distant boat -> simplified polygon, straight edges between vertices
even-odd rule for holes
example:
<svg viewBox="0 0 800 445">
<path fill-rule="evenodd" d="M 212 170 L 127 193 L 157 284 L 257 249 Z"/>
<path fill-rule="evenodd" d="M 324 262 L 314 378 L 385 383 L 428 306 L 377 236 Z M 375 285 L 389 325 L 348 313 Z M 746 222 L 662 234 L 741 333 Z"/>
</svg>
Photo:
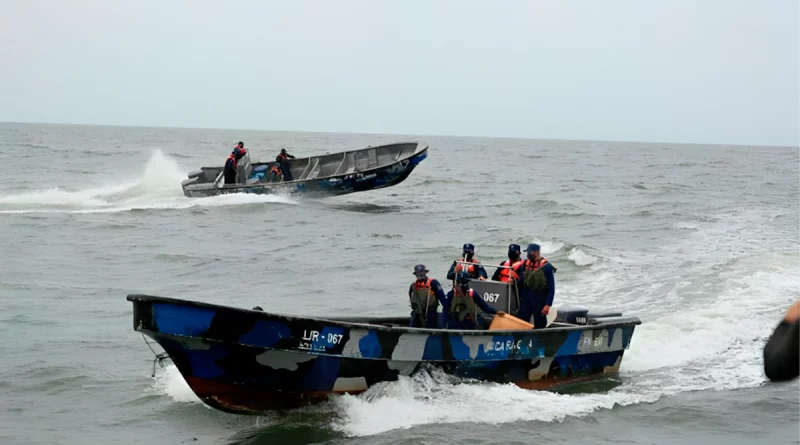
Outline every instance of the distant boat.
<svg viewBox="0 0 800 445">
<path fill-rule="evenodd" d="M 398 184 L 405 180 L 419 163 L 427 157 L 428 144 L 421 142 L 410 142 L 385 145 L 312 157 L 291 159 L 288 163 L 293 181 L 288 181 L 274 178 L 267 173 L 276 162 L 250 164 L 249 153 L 239 161 L 237 168 L 237 185 L 224 185 L 223 167 L 204 167 L 189 174 L 187 179 L 182 182 L 183 193 L 188 197 L 205 197 L 231 193 L 271 194 L 276 192 L 289 193 L 297 192 L 326 195 L 339 195 L 388 187 Z"/>
<path fill-rule="evenodd" d="M 385 318 L 354 317 L 342 318 L 317 318 L 285 315 L 182 300 L 142 295 L 130 295 L 126 298 L 133 303 L 133 329 L 154 339 L 166 352 L 156 359 L 170 358 L 194 393 L 209 406 L 231 413 L 250 414 L 311 404 L 325 400 L 330 394 L 359 393 L 380 382 L 397 380 L 399 375 L 407 376 L 423 366 L 437 366 L 452 375 L 484 381 L 512 383 L 527 389 L 545 389 L 617 372 L 625 350 L 629 347 L 635 326 L 641 323 L 637 317 L 624 317 L 617 312 L 594 313 L 582 308 L 564 306 L 550 310 L 558 315 L 545 329 L 481 330 L 424 329 L 408 327 L 409 317 Z"/>
</svg>

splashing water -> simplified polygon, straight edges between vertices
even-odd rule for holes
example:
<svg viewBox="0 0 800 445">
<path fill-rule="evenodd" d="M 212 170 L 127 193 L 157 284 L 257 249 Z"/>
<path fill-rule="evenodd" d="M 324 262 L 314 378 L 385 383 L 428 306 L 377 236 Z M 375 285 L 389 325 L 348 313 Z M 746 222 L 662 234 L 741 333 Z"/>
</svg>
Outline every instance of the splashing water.
<svg viewBox="0 0 800 445">
<path fill-rule="evenodd" d="M 128 211 L 136 209 L 180 209 L 198 206 L 207 207 L 261 203 L 297 204 L 292 200 L 283 196 L 271 195 L 233 194 L 194 199 L 184 197 L 180 187 L 181 181 L 186 178 L 186 174 L 175 161 L 162 153 L 161 149 L 155 149 L 152 154 L 141 177 L 135 181 L 119 185 L 111 185 L 79 191 L 70 191 L 59 188 L 33 191 L 20 194 L 0 197 L 0 213 L 108 213 Z"/>
<path fill-rule="evenodd" d="M 597 260 L 597 258 L 591 255 L 586 253 L 579 248 L 574 248 L 569 251 L 568 258 L 578 266 L 588 266 L 595 263 Z"/>
</svg>

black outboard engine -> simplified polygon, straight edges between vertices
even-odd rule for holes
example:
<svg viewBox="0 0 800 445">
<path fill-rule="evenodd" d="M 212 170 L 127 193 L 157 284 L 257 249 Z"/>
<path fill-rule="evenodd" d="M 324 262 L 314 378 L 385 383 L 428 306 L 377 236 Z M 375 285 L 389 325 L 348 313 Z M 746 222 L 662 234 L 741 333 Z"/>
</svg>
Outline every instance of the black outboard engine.
<svg viewBox="0 0 800 445">
<path fill-rule="evenodd" d="M 581 325 L 586 325 L 588 321 L 588 317 L 587 317 L 589 310 L 586 308 L 578 306 L 563 305 L 557 308 L 557 315 L 554 322 L 561 323 Z"/>
</svg>

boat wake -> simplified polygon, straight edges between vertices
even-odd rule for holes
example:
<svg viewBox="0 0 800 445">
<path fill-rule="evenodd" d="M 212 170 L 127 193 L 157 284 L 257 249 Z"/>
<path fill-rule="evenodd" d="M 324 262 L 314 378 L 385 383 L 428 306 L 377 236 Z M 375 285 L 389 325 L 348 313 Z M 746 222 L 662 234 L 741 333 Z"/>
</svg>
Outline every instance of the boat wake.
<svg viewBox="0 0 800 445">
<path fill-rule="evenodd" d="M 81 190 L 71 190 L 58 187 L 49 189 L 36 190 L 14 195 L 0 196 L 0 213 L 110 213 L 151 209 L 184 209 L 194 207 L 209 207 L 261 203 L 297 204 L 294 200 L 278 195 L 231 194 L 197 199 L 186 198 L 182 193 L 180 184 L 187 174 L 176 162 L 157 149 L 153 152 L 140 178 L 118 185 L 109 185 Z"/>
<path fill-rule="evenodd" d="M 332 429 L 346 436 L 366 436 L 432 423 L 482 422 L 492 424 L 521 421 L 557 422 L 569 417 L 582 417 L 596 411 L 656 401 L 664 397 L 691 391 L 749 389 L 764 384 L 761 356 L 763 345 L 787 307 L 800 292 L 800 263 L 795 246 L 750 248 L 747 256 L 730 257 L 728 252 L 742 252 L 748 243 L 733 232 L 720 237 L 718 225 L 732 226 L 737 222 L 729 220 L 698 226 L 697 236 L 672 243 L 669 247 L 679 254 L 705 260 L 685 264 L 681 277 L 675 277 L 673 269 L 661 271 L 650 264 L 661 260 L 661 256 L 648 260 L 649 252 L 627 252 L 618 259 L 619 252 L 600 252 L 605 260 L 581 270 L 575 280 L 559 294 L 561 300 L 591 307 L 612 307 L 641 316 L 643 324 L 637 327 L 614 387 L 597 390 L 595 381 L 570 394 L 524 390 L 512 385 L 466 382 L 434 370 L 421 372 L 394 382 L 381 383 L 356 396 L 337 396 L 325 407 L 333 413 L 319 428 Z M 179 402 L 198 402 L 175 368 L 163 374 L 171 383 L 162 384 L 160 392 Z M 538 240 L 546 251 L 573 251 L 560 243 Z M 582 257 L 575 262 L 590 262 Z"/>
</svg>

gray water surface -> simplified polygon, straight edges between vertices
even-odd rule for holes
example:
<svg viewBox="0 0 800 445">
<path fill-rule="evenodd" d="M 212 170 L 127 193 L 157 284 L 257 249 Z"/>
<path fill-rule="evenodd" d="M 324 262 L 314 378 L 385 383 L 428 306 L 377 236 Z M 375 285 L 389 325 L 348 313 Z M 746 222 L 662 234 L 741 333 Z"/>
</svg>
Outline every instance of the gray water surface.
<svg viewBox="0 0 800 445">
<path fill-rule="evenodd" d="M 800 442 L 800 385 L 765 383 L 761 361 L 762 346 L 789 304 L 800 295 L 800 154 L 797 148 L 721 146 L 207 130 L 0 124 L 0 158 L 6 174 L 0 177 L 0 407 L 0 442 L 6 444 L 161 443 L 334 443 L 338 444 L 469 443 L 791 444 Z M 569 393 L 526 391 L 513 386 L 455 381 L 435 372 L 380 385 L 361 395 L 336 397 L 322 405 L 260 417 L 234 416 L 207 408 L 196 399 L 170 364 L 151 377 L 153 355 L 132 328 L 131 308 L 124 295 L 137 292 L 304 315 L 392 315 L 408 313 L 406 291 L 414 264 L 423 263 L 441 280 L 464 242 L 476 244 L 478 258 L 487 265 L 503 261 L 507 244 L 540 242 L 546 255 L 558 268 L 556 302 L 619 310 L 642 318 L 618 376 Z M 247 195 L 192 199 L 183 197 L 179 182 L 200 165 L 220 165 L 235 142 L 243 139 L 254 160 L 272 158 L 281 147 L 303 156 L 417 138 L 430 143 L 429 158 L 399 187 L 329 199 Z"/>
</svg>

